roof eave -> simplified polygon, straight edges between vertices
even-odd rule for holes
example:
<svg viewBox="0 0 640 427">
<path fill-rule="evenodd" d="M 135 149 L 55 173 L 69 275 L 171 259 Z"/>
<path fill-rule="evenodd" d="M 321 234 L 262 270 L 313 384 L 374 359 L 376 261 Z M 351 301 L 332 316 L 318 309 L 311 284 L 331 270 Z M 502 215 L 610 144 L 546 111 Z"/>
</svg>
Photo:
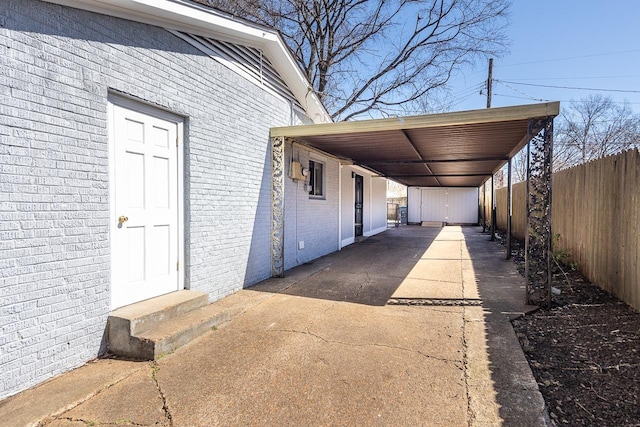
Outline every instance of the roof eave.
<svg viewBox="0 0 640 427">
<path fill-rule="evenodd" d="M 332 120 L 289 51 L 286 45 L 278 33 L 268 28 L 239 19 L 226 16 L 213 10 L 192 2 L 179 0 L 44 0 L 48 2 L 148 24 L 249 46 L 261 49 L 272 59 L 274 65 L 310 118 L 315 123 L 326 123 Z"/>
<path fill-rule="evenodd" d="M 385 131 L 406 130 L 411 129 L 474 124 L 523 120 L 534 118 L 554 117 L 559 114 L 560 105 L 559 101 L 546 103 L 464 111 L 414 116 L 356 121 L 331 123 L 302 126 L 275 127 L 271 129 L 271 137 L 302 137 L 335 135 Z"/>
</svg>

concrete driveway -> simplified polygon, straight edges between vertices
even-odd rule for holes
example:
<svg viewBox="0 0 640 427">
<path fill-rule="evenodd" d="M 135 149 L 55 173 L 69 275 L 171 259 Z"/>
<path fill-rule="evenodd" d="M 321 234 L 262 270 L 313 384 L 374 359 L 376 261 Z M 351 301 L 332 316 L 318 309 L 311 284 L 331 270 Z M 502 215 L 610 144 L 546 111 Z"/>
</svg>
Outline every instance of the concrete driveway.
<svg viewBox="0 0 640 427">
<path fill-rule="evenodd" d="M 220 301 L 238 314 L 228 323 L 156 362 L 99 361 L 14 398 L 0 408 L 5 415 L 18 417 L 29 411 L 29 405 L 19 406 L 20 399 L 33 402 L 38 392 L 51 398 L 53 385 L 62 391 L 104 375 L 109 378 L 89 390 L 84 397 L 58 397 L 57 410 L 50 410 L 44 426 L 78 426 L 106 424 L 196 426 L 227 425 L 440 425 L 449 426 L 490 425 L 545 426 L 544 404 L 508 319 L 531 308 L 524 305 L 524 283 L 511 261 L 505 261 L 501 246 L 492 242 L 476 227 L 431 228 L 412 226 L 392 229 L 290 272 L 285 279 L 272 279 Z"/>
</svg>

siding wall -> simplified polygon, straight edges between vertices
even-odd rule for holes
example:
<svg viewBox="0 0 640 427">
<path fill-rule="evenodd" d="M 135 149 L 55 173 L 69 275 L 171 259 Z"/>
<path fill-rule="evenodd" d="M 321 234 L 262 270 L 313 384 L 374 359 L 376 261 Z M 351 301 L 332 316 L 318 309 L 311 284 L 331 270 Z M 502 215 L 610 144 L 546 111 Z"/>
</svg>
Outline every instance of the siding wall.
<svg viewBox="0 0 640 427">
<path fill-rule="evenodd" d="M 343 165 L 341 169 L 342 180 L 341 184 L 342 192 L 341 221 L 341 247 L 345 246 L 354 242 L 355 238 L 355 180 L 352 176 L 352 172 L 363 177 L 363 236 L 371 236 L 379 233 L 387 229 L 386 210 L 386 193 L 387 179 L 376 177 L 371 173 L 357 167 L 349 165 Z"/>
<path fill-rule="evenodd" d="M 371 192 L 372 190 L 370 207 L 371 213 L 371 220 L 369 229 L 367 235 L 373 235 L 378 233 L 387 229 L 386 193 L 387 183 L 387 179 L 376 177 L 371 177 Z"/>
<path fill-rule="evenodd" d="M 296 124 L 289 103 L 272 95 L 209 58 L 164 29 L 33 0 L 4 0 L 0 9 L 0 289 L 0 399 L 88 361 L 105 350 L 104 331 L 109 310 L 110 286 L 107 94 L 112 90 L 185 116 L 185 284 L 192 289 L 207 291 L 213 301 L 270 276 L 270 184 L 269 127 Z M 300 200 L 301 221 L 297 224 L 309 249 L 297 258 L 301 262 L 337 248 L 337 237 L 332 241 L 323 236 L 337 236 L 337 212 L 337 163 L 328 162 L 328 202 Z M 287 182 L 287 206 L 304 197 Z M 287 236 L 287 267 L 292 267 L 291 239 Z M 319 212 L 325 220 L 317 221 L 314 212 Z"/>
</svg>

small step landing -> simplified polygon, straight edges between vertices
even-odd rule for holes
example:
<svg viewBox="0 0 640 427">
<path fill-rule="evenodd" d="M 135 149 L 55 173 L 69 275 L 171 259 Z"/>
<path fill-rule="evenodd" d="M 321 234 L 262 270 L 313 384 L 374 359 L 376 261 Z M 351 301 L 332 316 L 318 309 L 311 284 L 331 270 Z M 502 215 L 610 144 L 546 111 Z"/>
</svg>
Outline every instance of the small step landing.
<svg viewBox="0 0 640 427">
<path fill-rule="evenodd" d="M 109 351 L 116 355 L 135 359 L 154 360 L 161 356 L 172 352 L 176 349 L 230 319 L 231 313 L 218 305 L 214 304 L 208 304 L 208 295 L 204 292 L 184 290 L 164 295 L 117 309 L 110 313 L 107 328 Z"/>
<path fill-rule="evenodd" d="M 421 226 L 426 227 L 433 227 L 440 228 L 444 227 L 445 223 L 440 221 L 422 221 L 421 224 Z"/>
</svg>

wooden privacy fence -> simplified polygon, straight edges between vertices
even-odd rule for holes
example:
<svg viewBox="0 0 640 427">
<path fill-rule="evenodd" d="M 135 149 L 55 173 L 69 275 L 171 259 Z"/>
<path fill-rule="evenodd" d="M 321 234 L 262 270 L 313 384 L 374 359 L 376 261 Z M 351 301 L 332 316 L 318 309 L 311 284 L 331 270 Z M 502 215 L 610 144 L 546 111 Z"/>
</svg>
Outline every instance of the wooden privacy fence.
<svg viewBox="0 0 640 427">
<path fill-rule="evenodd" d="M 579 270 L 594 283 L 617 296 L 636 309 L 640 311 L 640 151 L 633 150 L 577 166 L 554 174 L 552 198 L 552 225 L 554 235 L 561 234 L 554 250 L 569 250 L 571 261 L 577 263 Z M 519 239 L 524 239 L 526 228 L 526 182 L 513 185 L 512 194 L 512 235 Z M 497 218 L 498 228 L 506 231 L 506 187 L 496 191 Z"/>
</svg>

